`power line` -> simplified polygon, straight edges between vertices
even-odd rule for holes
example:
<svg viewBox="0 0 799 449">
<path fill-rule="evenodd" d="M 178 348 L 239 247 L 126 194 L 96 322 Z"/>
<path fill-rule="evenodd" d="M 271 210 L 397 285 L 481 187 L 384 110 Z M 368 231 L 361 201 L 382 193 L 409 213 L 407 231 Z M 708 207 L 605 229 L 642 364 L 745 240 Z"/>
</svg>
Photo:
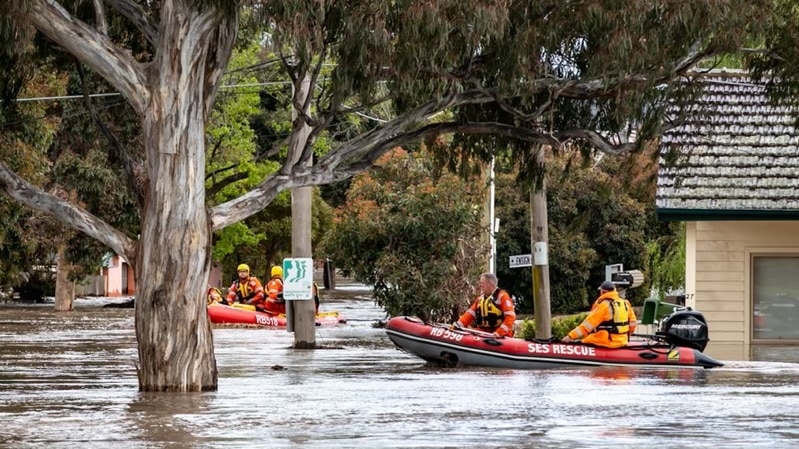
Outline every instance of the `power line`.
<svg viewBox="0 0 799 449">
<path fill-rule="evenodd" d="M 83 95 L 65 95 L 61 96 L 35 97 L 24 97 L 11 100 L 19 103 L 23 102 L 46 101 L 54 101 L 67 100 L 82 99 L 86 97 Z M 286 85 L 291 84 L 291 81 L 279 81 L 256 83 L 251 83 L 227 85 L 220 86 L 221 89 L 228 89 L 254 87 L 270 86 L 277 85 Z M 88 95 L 89 98 L 95 98 L 115 96 L 121 96 L 121 94 L 117 92 L 113 92 L 111 93 L 97 93 Z"/>
</svg>

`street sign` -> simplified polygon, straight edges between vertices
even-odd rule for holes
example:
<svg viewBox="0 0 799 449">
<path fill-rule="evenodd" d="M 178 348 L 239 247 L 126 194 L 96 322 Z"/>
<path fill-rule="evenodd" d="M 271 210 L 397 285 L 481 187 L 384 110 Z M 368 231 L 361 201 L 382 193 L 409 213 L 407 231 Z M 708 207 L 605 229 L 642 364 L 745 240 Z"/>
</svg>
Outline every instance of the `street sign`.
<svg viewBox="0 0 799 449">
<path fill-rule="evenodd" d="M 312 258 L 285 258 L 283 261 L 283 296 L 285 300 L 310 300 L 313 296 L 313 262 Z"/>
<path fill-rule="evenodd" d="M 532 254 L 525 254 L 523 255 L 514 255 L 509 257 L 509 268 L 528 267 L 532 266 Z"/>
</svg>

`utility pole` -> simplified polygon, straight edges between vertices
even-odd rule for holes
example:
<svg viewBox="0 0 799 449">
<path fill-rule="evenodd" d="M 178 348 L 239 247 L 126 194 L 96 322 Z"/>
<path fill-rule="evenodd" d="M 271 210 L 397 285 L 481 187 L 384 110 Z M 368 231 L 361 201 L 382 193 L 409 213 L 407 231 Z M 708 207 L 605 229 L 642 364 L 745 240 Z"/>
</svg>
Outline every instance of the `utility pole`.
<svg viewBox="0 0 799 449">
<path fill-rule="evenodd" d="M 497 221 L 495 215 L 495 156 L 492 156 L 490 164 L 489 183 L 489 238 L 490 248 L 489 267 L 488 272 L 495 274 L 496 272 L 496 234 L 498 231 Z"/>
<path fill-rule="evenodd" d="M 292 257 L 296 258 L 307 257 L 312 257 L 311 231 L 312 223 L 312 187 L 299 187 L 291 190 L 292 226 L 291 236 L 292 240 Z M 288 330 L 294 332 L 294 349 L 312 349 L 316 347 L 315 334 L 315 312 L 314 301 L 310 300 L 293 300 L 287 301 L 287 320 L 290 326 Z M 292 106 L 292 122 L 297 122 L 301 112 L 307 115 L 308 111 L 298 111 L 296 105 L 311 104 L 305 101 L 311 93 L 310 76 L 306 73 L 297 85 L 293 85 L 294 91 Z M 310 126 L 303 120 L 301 124 L 291 137 L 289 143 L 289 158 L 294 158 L 294 163 L 298 161 L 308 141 L 311 130 Z M 307 166 L 312 165 L 309 159 Z"/>
<path fill-rule="evenodd" d="M 551 339 L 551 329 L 552 325 L 548 259 L 548 218 L 547 209 L 544 149 L 542 145 L 537 145 L 532 148 L 531 157 L 535 166 L 535 172 L 539 173 L 542 178 L 538 189 L 539 183 L 534 183 L 530 190 L 531 214 L 531 228 L 534 266 L 533 264 L 532 273 L 534 296 L 534 310 L 536 326 L 536 339 Z"/>
</svg>

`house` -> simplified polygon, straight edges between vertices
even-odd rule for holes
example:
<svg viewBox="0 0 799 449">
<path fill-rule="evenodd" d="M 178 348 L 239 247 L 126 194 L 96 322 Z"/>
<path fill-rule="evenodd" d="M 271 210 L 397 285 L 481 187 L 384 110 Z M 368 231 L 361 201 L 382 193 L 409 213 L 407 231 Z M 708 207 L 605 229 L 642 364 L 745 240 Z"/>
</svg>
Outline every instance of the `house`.
<svg viewBox="0 0 799 449">
<path fill-rule="evenodd" d="M 135 294 L 135 286 L 134 273 L 128 262 L 118 255 L 114 255 L 106 260 L 103 265 L 103 275 L 105 282 L 105 296 L 113 297 L 118 296 L 126 296 Z"/>
<path fill-rule="evenodd" d="M 799 131 L 788 108 L 772 105 L 766 95 L 764 85 L 754 83 L 743 71 L 715 71 L 702 81 L 704 89 L 699 99 L 682 112 L 683 121 L 664 134 L 660 146 L 660 161 L 656 200 L 658 219 L 686 222 L 686 304 L 703 312 L 709 324 L 711 341 L 706 351 L 714 357 L 730 360 L 748 360 L 759 350 L 767 349 L 769 345 L 799 344 Z M 669 113 L 680 114 L 675 105 Z"/>
<path fill-rule="evenodd" d="M 76 296 L 104 296 L 108 297 L 131 296 L 135 295 L 135 278 L 133 270 L 124 258 L 117 255 L 107 254 L 103 261 L 103 266 L 101 274 L 92 277 L 84 282 L 76 286 L 75 292 Z M 221 265 L 213 264 L 209 277 L 209 285 L 220 287 L 226 287 L 230 284 L 225 284 L 222 279 Z"/>
</svg>

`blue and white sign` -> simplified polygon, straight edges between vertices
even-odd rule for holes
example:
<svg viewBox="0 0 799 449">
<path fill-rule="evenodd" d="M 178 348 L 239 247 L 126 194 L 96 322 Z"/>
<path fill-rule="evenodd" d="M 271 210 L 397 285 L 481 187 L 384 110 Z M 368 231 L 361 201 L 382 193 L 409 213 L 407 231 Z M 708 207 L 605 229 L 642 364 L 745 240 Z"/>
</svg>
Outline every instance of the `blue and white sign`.
<svg viewBox="0 0 799 449">
<path fill-rule="evenodd" d="M 283 261 L 283 296 L 285 300 L 310 300 L 313 296 L 313 262 L 312 258 L 285 258 Z"/>
</svg>

